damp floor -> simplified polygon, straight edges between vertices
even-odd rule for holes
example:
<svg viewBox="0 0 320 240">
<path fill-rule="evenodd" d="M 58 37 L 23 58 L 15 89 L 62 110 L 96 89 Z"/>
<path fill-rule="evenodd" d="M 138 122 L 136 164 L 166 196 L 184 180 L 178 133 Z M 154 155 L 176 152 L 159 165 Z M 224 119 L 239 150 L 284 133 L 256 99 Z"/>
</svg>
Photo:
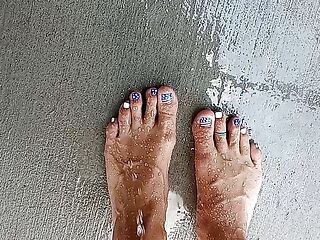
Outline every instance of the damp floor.
<svg viewBox="0 0 320 240">
<path fill-rule="evenodd" d="M 0 235 L 3 240 L 52 239 L 103 240 L 109 237 L 111 214 L 104 169 L 103 148 L 105 123 L 116 114 L 119 104 L 128 98 L 129 91 L 167 84 L 175 88 L 180 100 L 178 122 L 178 139 L 170 170 L 171 207 L 169 212 L 177 217 L 168 225 L 169 239 L 194 239 L 195 180 L 193 173 L 193 146 L 190 128 L 192 118 L 198 110 L 205 107 L 218 106 L 230 113 L 236 113 L 245 118 L 265 154 L 263 185 L 247 239 L 258 240 L 320 239 L 319 215 L 320 185 L 319 145 L 320 83 L 320 18 L 319 1 L 256 0 L 133 0 L 19 1 L 1 0 L 0 5 Z"/>
</svg>

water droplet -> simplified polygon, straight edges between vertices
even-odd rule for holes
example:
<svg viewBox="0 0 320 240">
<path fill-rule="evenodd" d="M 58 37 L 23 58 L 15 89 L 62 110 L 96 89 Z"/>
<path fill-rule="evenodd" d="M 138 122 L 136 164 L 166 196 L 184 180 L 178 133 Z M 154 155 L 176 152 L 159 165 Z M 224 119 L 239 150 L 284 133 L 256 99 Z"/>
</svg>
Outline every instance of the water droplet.
<svg viewBox="0 0 320 240">
<path fill-rule="evenodd" d="M 148 167 L 149 166 L 147 162 L 145 162 L 144 165 L 146 167 Z"/>
<path fill-rule="evenodd" d="M 242 187 L 245 187 L 246 185 L 246 183 L 244 181 L 242 184 Z"/>
</svg>

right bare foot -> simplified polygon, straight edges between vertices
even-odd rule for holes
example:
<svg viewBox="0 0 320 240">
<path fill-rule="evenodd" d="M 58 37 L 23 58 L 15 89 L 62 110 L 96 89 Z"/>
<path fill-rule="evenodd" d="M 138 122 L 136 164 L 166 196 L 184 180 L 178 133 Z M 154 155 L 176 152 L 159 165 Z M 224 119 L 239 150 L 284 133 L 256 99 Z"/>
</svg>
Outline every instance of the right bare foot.
<svg viewBox="0 0 320 240">
<path fill-rule="evenodd" d="M 261 156 L 261 152 L 254 143 L 249 143 L 249 137 L 245 129 L 241 127 L 241 122 L 239 118 L 235 117 L 231 118 L 227 126 L 225 113 L 219 112 L 215 112 L 207 109 L 199 112 L 193 123 L 193 134 L 195 142 L 195 161 L 197 192 L 197 211 L 196 220 L 197 224 L 196 228 L 198 239 L 213 239 L 218 240 L 245 239 L 248 228 L 262 183 Z"/>
</svg>

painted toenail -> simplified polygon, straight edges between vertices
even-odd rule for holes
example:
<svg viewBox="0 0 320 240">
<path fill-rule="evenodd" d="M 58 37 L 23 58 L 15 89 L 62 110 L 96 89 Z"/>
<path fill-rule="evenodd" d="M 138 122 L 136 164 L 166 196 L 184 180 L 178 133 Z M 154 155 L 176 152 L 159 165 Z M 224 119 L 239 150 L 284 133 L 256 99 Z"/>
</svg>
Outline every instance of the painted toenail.
<svg viewBox="0 0 320 240">
<path fill-rule="evenodd" d="M 114 123 L 115 122 L 115 118 L 111 118 L 111 123 Z"/>
<path fill-rule="evenodd" d="M 220 119 L 223 117 L 223 113 L 221 112 L 216 112 L 215 114 L 215 118 Z"/>
<path fill-rule="evenodd" d="M 123 105 L 124 110 L 125 109 L 129 109 L 130 107 L 130 106 L 129 102 L 124 102 Z"/>
<path fill-rule="evenodd" d="M 241 120 L 238 118 L 236 118 L 236 120 L 235 118 L 233 122 L 236 127 L 239 127 L 241 124 Z"/>
<path fill-rule="evenodd" d="M 246 134 L 247 133 L 247 129 L 245 128 L 241 128 L 240 130 L 241 134 Z"/>
<path fill-rule="evenodd" d="M 158 89 L 156 88 L 151 88 L 150 92 L 151 94 L 151 96 L 157 96 L 158 92 Z"/>
<path fill-rule="evenodd" d="M 211 127 L 212 123 L 212 118 L 208 117 L 201 117 L 200 120 L 200 126 L 205 127 Z"/>
<path fill-rule="evenodd" d="M 173 94 L 171 93 L 163 93 L 165 94 L 161 94 L 161 99 L 162 103 L 170 103 L 173 98 Z"/>
<path fill-rule="evenodd" d="M 140 98 L 140 93 L 138 92 L 132 92 L 131 95 L 132 100 L 134 101 L 138 101 Z"/>
</svg>

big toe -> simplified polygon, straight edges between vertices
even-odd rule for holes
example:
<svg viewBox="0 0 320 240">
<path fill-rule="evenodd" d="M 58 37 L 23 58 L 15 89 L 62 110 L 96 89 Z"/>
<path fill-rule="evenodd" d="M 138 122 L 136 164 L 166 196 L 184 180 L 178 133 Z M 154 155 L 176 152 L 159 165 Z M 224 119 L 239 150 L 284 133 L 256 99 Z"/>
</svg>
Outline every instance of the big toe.
<svg viewBox="0 0 320 240">
<path fill-rule="evenodd" d="M 214 121 L 215 119 L 214 112 L 209 109 L 206 109 L 199 112 L 195 118 L 192 125 L 192 130 L 194 139 L 195 149 L 195 171 L 198 185 L 201 181 L 201 179 L 206 179 L 208 175 L 208 169 L 212 160 L 214 152 L 216 154 L 216 150 L 214 146 L 214 141 L 213 137 L 214 129 Z"/>
<path fill-rule="evenodd" d="M 205 110 L 200 111 L 195 118 L 192 125 L 192 130 L 195 144 L 195 148 L 196 154 L 202 153 L 206 153 L 215 151 L 213 138 L 214 128 L 214 113 L 213 111 L 209 109 L 205 109 Z"/>
<path fill-rule="evenodd" d="M 171 87 L 165 86 L 161 86 L 158 91 L 158 99 L 157 103 L 158 117 L 158 124 L 163 130 L 171 132 L 175 132 L 176 126 L 176 120 L 178 105 L 178 101 L 177 96 L 173 89 Z"/>
</svg>

